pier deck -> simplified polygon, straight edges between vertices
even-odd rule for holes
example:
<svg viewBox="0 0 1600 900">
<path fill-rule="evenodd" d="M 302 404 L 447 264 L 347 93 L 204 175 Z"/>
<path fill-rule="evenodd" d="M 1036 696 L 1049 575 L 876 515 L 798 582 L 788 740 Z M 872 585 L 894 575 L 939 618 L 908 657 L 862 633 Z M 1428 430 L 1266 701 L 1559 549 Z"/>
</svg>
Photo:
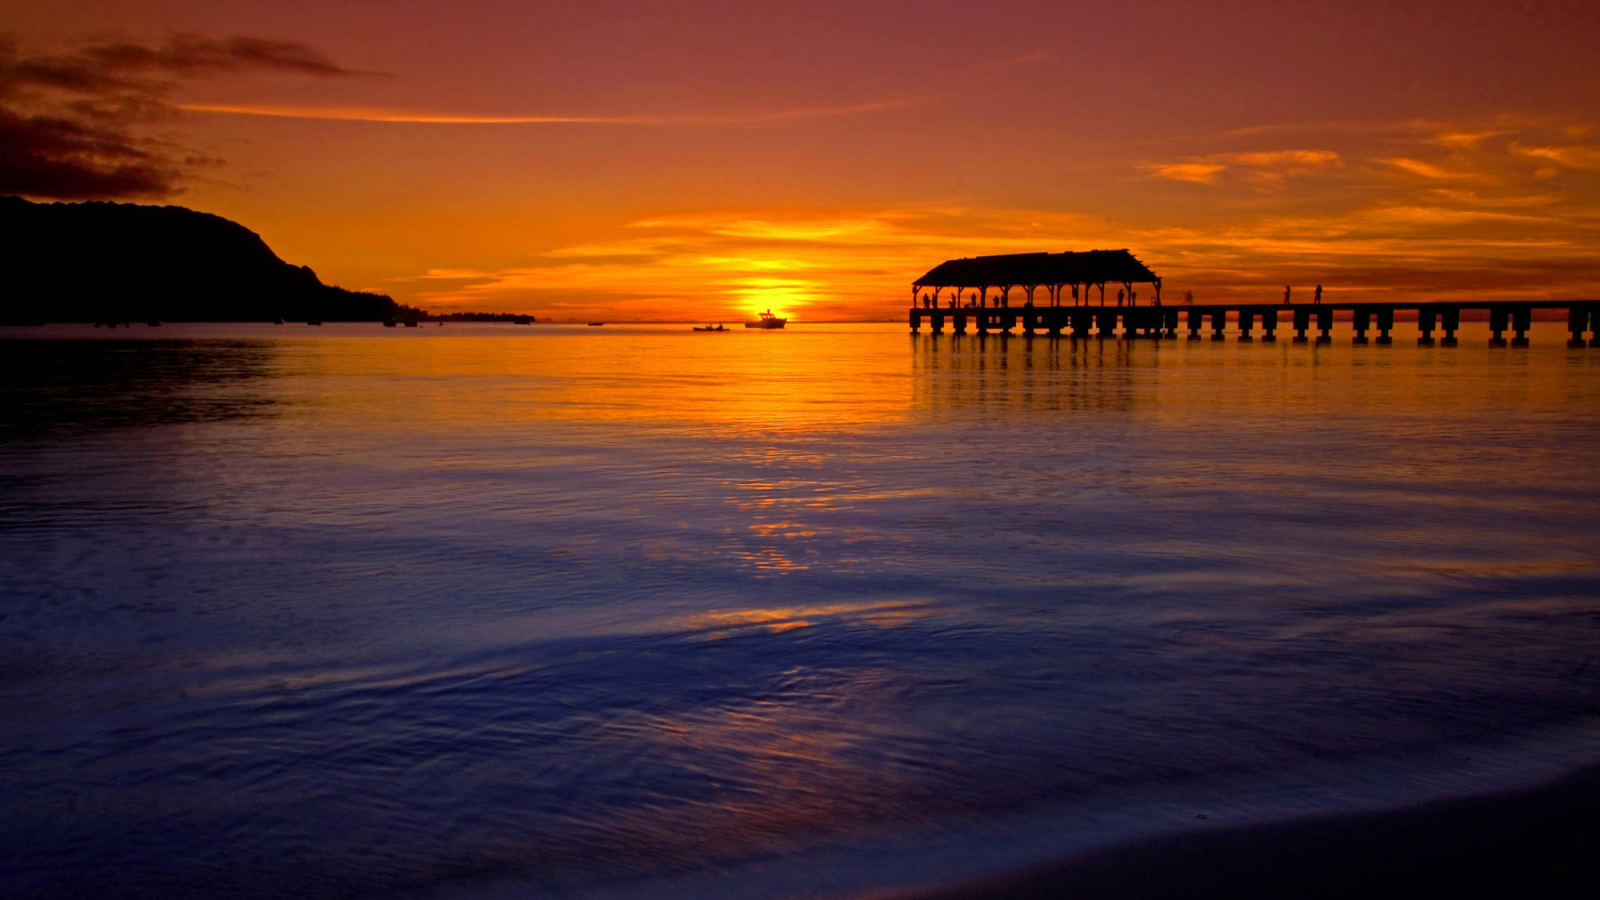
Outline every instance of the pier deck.
<svg viewBox="0 0 1600 900">
<path fill-rule="evenodd" d="M 957 333 L 965 333 L 969 324 L 979 333 L 1020 329 L 1029 334 L 1042 330 L 1052 336 L 1177 338 L 1181 329 L 1190 340 L 1200 339 L 1205 331 L 1212 340 L 1225 340 L 1231 319 L 1238 341 L 1253 341 L 1258 330 L 1263 341 L 1274 341 L 1280 324 L 1292 331 L 1294 342 L 1330 342 L 1335 312 L 1350 312 L 1354 343 L 1391 343 L 1396 311 L 1416 311 L 1420 345 L 1433 345 L 1436 331 L 1443 346 L 1455 345 L 1463 310 L 1487 310 L 1491 345 L 1525 346 L 1535 309 L 1566 309 L 1570 347 L 1600 346 L 1600 300 L 1527 300 L 1470 302 L 1267 304 L 1219 304 L 1168 306 L 999 306 L 915 307 L 909 310 L 910 331 L 918 333 L 925 322 L 936 335 L 949 326 Z"/>
</svg>

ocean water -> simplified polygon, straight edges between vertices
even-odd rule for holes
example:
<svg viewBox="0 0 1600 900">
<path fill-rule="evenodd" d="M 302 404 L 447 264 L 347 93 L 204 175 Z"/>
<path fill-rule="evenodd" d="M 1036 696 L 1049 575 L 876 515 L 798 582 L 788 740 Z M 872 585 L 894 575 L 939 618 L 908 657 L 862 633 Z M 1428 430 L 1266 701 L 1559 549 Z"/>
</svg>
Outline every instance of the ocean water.
<svg viewBox="0 0 1600 900">
<path fill-rule="evenodd" d="M 830 897 L 972 876 L 1120 837 L 1385 805 L 1546 779 L 1600 757 L 1600 349 L 1568 349 L 1559 324 L 1537 323 L 1530 348 L 1487 348 L 1482 326 L 1466 325 L 1459 348 L 1416 347 L 1402 324 L 1394 347 L 1334 345 L 907 335 L 903 325 L 796 325 L 786 331 L 695 334 L 681 327 L 462 326 L 389 330 L 363 325 L 0 329 L 0 895 L 38 897 Z"/>
</svg>

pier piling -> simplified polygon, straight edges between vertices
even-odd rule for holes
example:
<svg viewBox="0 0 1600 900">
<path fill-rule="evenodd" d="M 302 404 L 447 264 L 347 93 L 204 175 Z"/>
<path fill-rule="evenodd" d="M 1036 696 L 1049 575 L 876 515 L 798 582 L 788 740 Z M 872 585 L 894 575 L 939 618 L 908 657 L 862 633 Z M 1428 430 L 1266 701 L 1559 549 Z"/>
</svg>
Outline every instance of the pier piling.
<svg viewBox="0 0 1600 900">
<path fill-rule="evenodd" d="M 1490 329 L 1491 333 L 1490 346 L 1506 346 L 1506 341 L 1503 334 L 1507 329 L 1510 317 L 1508 308 L 1501 306 L 1496 306 L 1490 308 Z"/>
<path fill-rule="evenodd" d="M 1456 333 L 1459 328 L 1460 318 L 1460 308 L 1456 306 L 1447 306 L 1441 311 L 1442 327 L 1444 334 L 1441 344 L 1447 347 L 1452 347 L 1457 345 Z"/>
</svg>

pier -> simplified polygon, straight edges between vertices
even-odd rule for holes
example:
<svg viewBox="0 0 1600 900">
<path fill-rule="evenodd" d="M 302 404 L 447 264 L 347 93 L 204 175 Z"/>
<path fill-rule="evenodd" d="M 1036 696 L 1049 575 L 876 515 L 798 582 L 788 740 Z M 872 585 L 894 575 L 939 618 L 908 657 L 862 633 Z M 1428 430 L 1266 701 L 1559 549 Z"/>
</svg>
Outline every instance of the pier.
<svg viewBox="0 0 1600 900">
<path fill-rule="evenodd" d="M 910 329 L 917 333 L 926 323 L 936 335 L 949 327 L 962 334 L 971 326 L 977 333 L 1022 331 L 1030 335 L 1040 330 L 1054 337 L 1140 337 L 1177 339 L 1182 331 L 1189 340 L 1224 340 L 1231 320 L 1238 342 L 1264 341 L 1276 341 L 1280 325 L 1292 332 L 1293 342 L 1331 343 L 1335 311 L 1350 311 L 1354 344 L 1390 344 L 1397 310 L 1416 310 L 1420 345 L 1455 346 L 1463 310 L 1487 310 L 1491 346 L 1527 346 L 1534 309 L 1566 309 L 1569 347 L 1600 346 L 1600 300 L 1575 301 L 1490 301 L 1478 302 L 1270 304 L 1214 304 L 1185 306 L 1111 307 L 912 308 L 909 312 Z"/>
<path fill-rule="evenodd" d="M 1125 250 L 1051 254 L 1044 253 L 983 257 L 947 261 L 913 283 L 909 325 L 913 333 L 928 325 L 936 335 L 951 327 L 955 333 L 1021 330 L 1030 335 L 1041 330 L 1049 336 L 1178 339 L 1181 330 L 1189 340 L 1225 340 L 1231 321 L 1238 341 L 1244 342 L 1277 340 L 1280 325 L 1292 332 L 1293 342 L 1331 343 L 1335 313 L 1349 312 L 1354 344 L 1391 344 L 1397 311 L 1415 311 L 1420 345 L 1455 346 L 1464 311 L 1486 311 L 1491 346 L 1526 346 L 1535 309 L 1566 310 L 1569 347 L 1600 346 L 1600 300 L 1540 300 L 1393 302 L 1244 303 L 1161 305 L 1161 279 Z M 1138 306 L 1135 285 L 1151 284 L 1151 303 Z M 1118 286 L 1115 305 L 1107 305 L 1106 285 Z M 1020 305 L 1010 305 L 1012 290 L 1020 290 L 1026 300 Z M 1037 289 L 1045 288 L 1043 304 L 1035 304 Z M 939 305 L 945 291 L 951 292 L 946 305 Z"/>
</svg>

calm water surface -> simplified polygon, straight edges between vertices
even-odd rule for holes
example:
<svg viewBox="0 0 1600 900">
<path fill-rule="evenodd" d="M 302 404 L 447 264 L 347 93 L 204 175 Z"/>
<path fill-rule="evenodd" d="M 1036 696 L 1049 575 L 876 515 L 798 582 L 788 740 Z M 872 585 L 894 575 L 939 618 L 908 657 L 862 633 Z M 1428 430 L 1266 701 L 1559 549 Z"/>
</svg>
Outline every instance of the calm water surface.
<svg viewBox="0 0 1600 900">
<path fill-rule="evenodd" d="M 8 896 L 820 896 L 969 875 L 1118 836 L 1384 804 L 1544 778 L 1600 756 L 1600 350 L 1567 350 L 1558 324 L 1536 326 L 1531 349 L 1490 349 L 1469 324 L 1459 348 L 1388 347 L 906 336 L 903 326 L 796 326 L 787 332 L 707 335 L 674 328 L 272 326 L 4 329 L 0 360 L 0 894 Z"/>
</svg>

